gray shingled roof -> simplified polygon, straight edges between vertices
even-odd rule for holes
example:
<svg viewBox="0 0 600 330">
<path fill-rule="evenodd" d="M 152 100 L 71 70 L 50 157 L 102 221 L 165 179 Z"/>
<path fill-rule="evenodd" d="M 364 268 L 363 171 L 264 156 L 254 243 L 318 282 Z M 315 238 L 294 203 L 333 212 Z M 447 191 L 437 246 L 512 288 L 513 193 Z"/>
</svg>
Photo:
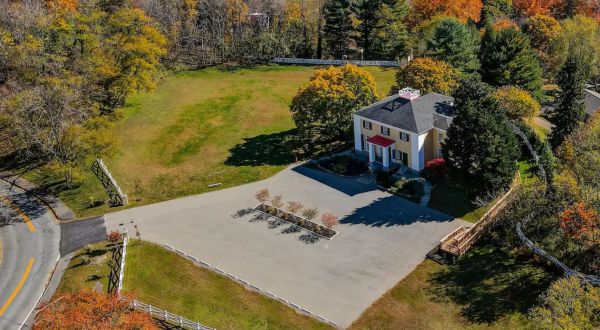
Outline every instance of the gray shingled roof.
<svg viewBox="0 0 600 330">
<path fill-rule="evenodd" d="M 419 134 L 423 133 L 434 127 L 445 130 L 450 126 L 454 112 L 454 108 L 452 105 L 454 98 L 436 93 L 429 93 L 415 100 L 411 101 L 403 98 L 398 95 L 394 95 L 355 112 L 358 116 L 380 122 L 388 125 Z"/>
<path fill-rule="evenodd" d="M 585 105 L 585 111 L 588 115 L 593 116 L 598 109 L 600 109 L 600 94 L 591 90 L 586 89 L 585 92 L 586 92 Z"/>
</svg>

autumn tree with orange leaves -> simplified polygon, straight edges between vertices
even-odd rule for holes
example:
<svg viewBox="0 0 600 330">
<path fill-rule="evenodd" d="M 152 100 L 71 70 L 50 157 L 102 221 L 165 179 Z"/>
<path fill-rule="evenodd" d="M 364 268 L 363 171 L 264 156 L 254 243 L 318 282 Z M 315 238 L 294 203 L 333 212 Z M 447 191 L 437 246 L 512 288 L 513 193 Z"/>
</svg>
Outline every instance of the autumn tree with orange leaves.
<svg viewBox="0 0 600 330">
<path fill-rule="evenodd" d="M 457 17 L 460 21 L 464 23 L 471 19 L 476 22 L 479 22 L 482 8 L 483 8 L 483 4 L 481 0 L 414 0 L 413 7 L 415 14 L 412 18 L 417 22 L 426 19 L 430 19 L 436 15 L 441 14 L 447 16 L 452 16 Z"/>
<path fill-rule="evenodd" d="M 584 202 L 580 202 L 566 209 L 566 210 L 559 214 L 560 222 L 566 236 L 577 240 L 580 244 L 580 248 L 587 246 L 587 247 L 600 244 L 600 218 L 596 212 L 592 209 L 590 205 Z"/>
<path fill-rule="evenodd" d="M 149 314 L 133 310 L 126 301 L 120 300 L 117 295 L 111 295 L 107 296 L 102 293 L 88 290 L 85 290 L 75 294 L 67 294 L 58 298 L 55 302 L 43 307 L 37 316 L 32 330 L 61 330 L 65 329 L 74 330 L 152 330 L 158 329 L 154 324 L 152 318 Z"/>
</svg>

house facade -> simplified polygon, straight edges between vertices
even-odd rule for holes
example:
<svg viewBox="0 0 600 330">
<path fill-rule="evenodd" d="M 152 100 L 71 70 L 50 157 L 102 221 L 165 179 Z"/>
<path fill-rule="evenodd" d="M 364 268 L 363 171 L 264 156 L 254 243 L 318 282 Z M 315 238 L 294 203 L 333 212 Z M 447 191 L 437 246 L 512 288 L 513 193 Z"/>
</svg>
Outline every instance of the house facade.
<svg viewBox="0 0 600 330">
<path fill-rule="evenodd" d="M 429 93 L 422 96 L 420 91 L 409 88 L 405 88 L 397 94 L 357 111 L 353 114 L 354 126 L 355 152 L 367 155 L 371 164 L 380 164 L 386 171 L 398 166 L 406 166 L 416 171 L 422 171 L 428 161 L 442 157 L 441 148 L 441 143 L 446 137 L 446 130 L 451 124 L 454 113 L 454 98 L 435 93 Z"/>
</svg>

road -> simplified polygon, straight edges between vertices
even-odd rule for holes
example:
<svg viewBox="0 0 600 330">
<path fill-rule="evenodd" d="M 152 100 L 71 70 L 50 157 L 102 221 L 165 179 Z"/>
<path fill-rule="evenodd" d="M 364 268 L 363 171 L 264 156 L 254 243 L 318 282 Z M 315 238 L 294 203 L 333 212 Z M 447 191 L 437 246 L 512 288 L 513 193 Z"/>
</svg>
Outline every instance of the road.
<svg viewBox="0 0 600 330">
<path fill-rule="evenodd" d="M 48 211 L 34 200 L 16 188 L 11 191 L 8 183 L 0 180 L 0 206 L 5 209 L 4 216 L 0 216 L 0 237 L 3 247 L 0 265 L 0 330 L 16 330 L 21 329 L 22 325 L 38 302 L 53 271 L 59 254 L 60 244 L 60 227 Z M 11 206 L 6 202 L 10 201 Z"/>
</svg>

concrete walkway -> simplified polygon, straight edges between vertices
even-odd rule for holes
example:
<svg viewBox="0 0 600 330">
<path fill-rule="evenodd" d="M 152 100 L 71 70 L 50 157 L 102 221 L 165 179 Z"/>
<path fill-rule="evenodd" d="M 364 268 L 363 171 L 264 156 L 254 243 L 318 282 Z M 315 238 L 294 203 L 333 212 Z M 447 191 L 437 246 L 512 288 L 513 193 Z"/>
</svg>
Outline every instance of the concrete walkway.
<svg viewBox="0 0 600 330">
<path fill-rule="evenodd" d="M 379 190 L 372 180 L 358 179 L 345 179 L 303 167 L 291 167 L 266 180 L 237 187 L 121 211 L 105 215 L 107 230 L 121 230 L 125 228 L 131 233 L 135 233 L 133 226 L 137 224 L 142 238 L 161 244 L 168 244 L 305 308 L 345 327 L 349 326 L 365 309 L 418 265 L 441 238 L 460 226 L 468 223 L 407 201 Z M 332 240 L 318 239 L 303 230 L 299 231 L 284 223 L 262 219 L 247 211 L 258 203 L 253 198 L 255 192 L 264 188 L 270 189 L 271 196 L 282 195 L 284 201 L 298 201 L 308 207 L 316 206 L 321 213 L 332 212 L 340 216 L 341 222 L 337 229 L 340 233 Z M 165 295 L 165 306 L 156 306 L 168 309 L 168 295 Z M 194 315 L 185 315 L 186 318 L 195 319 Z"/>
</svg>

